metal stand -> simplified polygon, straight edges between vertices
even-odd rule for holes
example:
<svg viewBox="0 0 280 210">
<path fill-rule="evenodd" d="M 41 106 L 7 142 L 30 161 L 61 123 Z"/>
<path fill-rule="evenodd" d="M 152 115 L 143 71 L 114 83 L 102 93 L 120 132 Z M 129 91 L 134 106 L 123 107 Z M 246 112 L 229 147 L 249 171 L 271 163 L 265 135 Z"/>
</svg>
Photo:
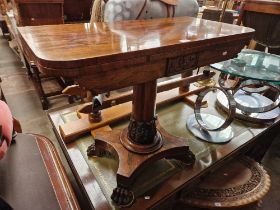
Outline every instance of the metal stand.
<svg viewBox="0 0 280 210">
<path fill-rule="evenodd" d="M 276 108 L 270 111 L 262 113 L 248 113 L 248 114 L 236 108 L 236 112 L 235 117 L 239 119 L 244 120 L 255 123 L 262 123 L 272 121 L 276 119 L 280 114 L 280 108 L 276 106 Z M 270 99 L 262 95 L 257 93 L 247 94 L 244 91 L 240 90 L 234 94 L 234 98 L 237 102 L 247 106 L 254 107 L 263 107 L 273 103 Z M 225 96 L 221 93 L 217 93 L 217 103 L 223 110 L 227 112 L 228 110 L 228 103 Z"/>
<path fill-rule="evenodd" d="M 214 87 L 206 89 L 199 94 L 195 103 L 194 111 L 194 115 L 193 115 L 188 118 L 187 125 L 188 129 L 197 137 L 205 141 L 213 143 L 225 143 L 229 141 L 234 137 L 234 133 L 230 125 L 234 118 L 236 108 L 236 104 L 231 94 L 222 88 L 220 87 Z M 209 114 L 201 113 L 200 110 L 202 103 L 203 98 L 210 92 L 215 90 L 220 90 L 223 95 L 225 96 L 226 100 L 229 105 L 228 114 L 227 118 L 224 120 L 219 117 Z"/>
<path fill-rule="evenodd" d="M 225 82 L 224 78 L 221 73 L 219 80 L 220 87 L 215 87 L 207 89 L 199 94 L 195 104 L 194 115 L 190 116 L 187 122 L 188 129 L 197 137 L 208 142 L 215 143 L 225 143 L 231 140 L 234 135 L 233 131 L 230 125 L 234 118 L 236 117 L 243 120 L 247 120 L 256 123 L 271 121 L 277 118 L 280 114 L 280 110 L 279 106 L 280 102 L 280 88 L 274 84 L 262 81 L 252 80 L 245 80 L 238 84 L 238 88 L 236 85 L 229 87 L 224 86 Z M 207 93 L 216 89 L 221 90 L 217 95 L 217 102 L 228 114 L 226 121 L 216 116 L 208 114 L 201 114 L 200 109 L 202 104 L 202 100 Z M 276 99 L 274 102 L 261 94 L 269 90 L 272 89 L 276 92 Z"/>
<path fill-rule="evenodd" d="M 221 144 L 229 142 L 234 136 L 234 132 L 231 126 L 229 126 L 223 130 L 219 131 L 209 131 L 205 129 L 202 128 L 198 123 L 195 117 L 195 115 L 192 115 L 188 118 L 187 123 L 187 127 L 193 134 L 194 135 L 200 139 L 211 143 L 216 143 Z M 219 126 L 225 121 L 219 117 L 209 114 L 201 114 L 205 122 L 205 124 L 206 122 L 210 128 L 210 126 L 217 127 Z"/>
</svg>

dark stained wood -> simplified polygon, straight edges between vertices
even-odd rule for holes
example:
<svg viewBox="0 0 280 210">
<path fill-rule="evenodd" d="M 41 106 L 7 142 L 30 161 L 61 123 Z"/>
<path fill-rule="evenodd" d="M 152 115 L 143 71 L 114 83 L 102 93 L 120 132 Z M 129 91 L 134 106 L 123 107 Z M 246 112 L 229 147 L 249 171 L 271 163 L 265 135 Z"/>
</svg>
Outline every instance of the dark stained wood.
<svg viewBox="0 0 280 210">
<path fill-rule="evenodd" d="M 22 133 L 22 128 L 20 123 L 17 119 L 13 117 L 13 127 L 14 131 L 16 131 L 18 133 Z"/>
<path fill-rule="evenodd" d="M 148 122 L 154 120 L 155 108 L 154 104 L 155 105 L 157 89 L 157 84 L 156 80 L 153 80 L 153 81 L 134 86 L 133 89 L 132 110 L 132 117 L 136 120 L 144 122 Z"/>
<path fill-rule="evenodd" d="M 82 21 L 89 22 L 90 18 L 90 13 L 92 6 L 93 1 L 91 0 L 78 0 L 80 1 L 74 0 L 64 0 L 64 4 L 63 5 L 64 8 L 65 22 L 67 22 Z"/>
<path fill-rule="evenodd" d="M 229 164 L 229 160 L 231 160 L 235 158 L 239 155 L 245 152 L 250 148 L 254 148 L 254 146 L 267 141 L 266 134 L 279 130 L 279 118 L 271 127 L 261 128 L 255 128 L 248 126 L 249 129 L 243 133 L 239 135 L 235 136 L 233 140 L 227 144 L 223 145 L 219 145 L 214 149 L 212 148 L 202 156 L 196 160 L 195 165 L 191 168 L 186 169 L 169 178 L 165 183 L 161 185 L 156 189 L 152 193 L 151 200 L 147 201 L 144 197 L 139 198 L 130 209 L 146 209 L 150 207 L 150 203 L 157 204 L 161 202 L 163 198 L 167 199 L 171 197 L 171 192 L 178 191 L 182 189 L 183 193 L 179 195 L 181 195 L 189 191 L 192 186 L 196 186 L 197 183 L 201 181 L 201 178 L 206 176 L 210 173 L 216 170 L 224 165 Z M 276 135 L 269 137 L 271 141 Z M 154 204 L 155 209 L 157 209 Z"/>
<path fill-rule="evenodd" d="M 242 2 L 240 14 L 237 24 L 241 24 L 245 26 L 250 27 L 255 29 L 255 33 L 253 38 L 249 46 L 250 49 L 264 50 L 264 48 L 268 48 L 268 52 L 275 54 L 279 49 L 280 40 L 278 35 L 280 31 L 278 26 L 280 22 L 280 1 L 262 0 L 246 0 Z"/>
<path fill-rule="evenodd" d="M 181 78 L 186 78 L 191 77 L 192 73 L 191 71 L 187 71 L 189 72 L 185 72 L 181 74 Z M 189 89 L 189 84 L 185 85 L 181 85 L 180 87 L 180 91 L 188 91 Z"/>
<path fill-rule="evenodd" d="M 13 9 L 18 26 L 32 26 L 41 25 L 60 24 L 64 24 L 63 13 L 63 4 L 64 0 L 13 0 Z M 32 56 L 25 50 L 21 49 L 24 53 L 24 58 L 26 67 L 29 75 L 33 83 L 40 98 L 41 103 L 44 110 L 49 109 L 49 104 L 48 97 L 52 96 L 61 95 L 61 90 L 49 93 L 46 93 L 43 87 L 42 77 L 46 77 L 46 75 L 42 75 L 37 69 L 36 65 L 34 65 Z M 49 77 L 48 79 L 54 79 L 61 83 L 63 89 L 68 84 L 63 84 L 62 80 L 58 77 L 54 78 Z M 21 43 L 18 43 L 19 47 L 22 48 Z M 70 97 L 68 101 L 72 102 Z M 33 71 L 30 69 L 33 68 Z"/>
<path fill-rule="evenodd" d="M 242 21 L 244 14 L 244 12 L 248 11 L 262 13 L 272 14 L 276 15 L 280 15 L 280 2 L 278 1 L 260 0 L 244 0 L 241 6 L 241 12 L 238 19 L 237 24 L 240 25 Z"/>
<path fill-rule="evenodd" d="M 63 3 L 63 0 L 14 0 L 15 4 L 16 2 L 19 3 Z"/>
<path fill-rule="evenodd" d="M 161 148 L 163 143 L 163 139 L 160 134 L 157 130 L 156 126 L 155 111 L 156 106 L 157 84 L 157 80 L 152 80 L 152 81 L 136 85 L 133 87 L 132 108 L 132 113 L 129 125 L 127 130 L 124 130 L 121 136 L 121 142 L 124 146 L 124 147 L 133 152 L 140 153 L 144 153 L 144 154 L 153 152 Z M 141 161 L 137 161 L 139 162 L 138 168 L 140 166 Z M 123 158 L 127 159 L 129 156 Z M 149 159 L 145 160 L 142 161 L 146 161 Z"/>
<path fill-rule="evenodd" d="M 164 158 L 171 159 L 176 159 L 184 161 L 186 164 L 191 165 L 194 163 L 194 156 L 190 153 L 189 148 L 186 144 L 186 139 L 172 136 L 168 133 L 158 124 L 158 129 L 163 136 L 165 140 L 161 148 L 155 152 L 151 154 L 143 155 L 135 153 L 132 153 L 120 144 L 122 143 L 119 140 L 120 136 L 122 138 L 126 137 L 127 130 L 114 130 L 111 132 L 103 132 L 99 131 L 96 135 L 95 139 L 98 141 L 103 141 L 112 146 L 116 151 L 118 155 L 119 165 L 117 174 L 117 178 L 118 184 L 120 183 L 128 188 L 132 185 L 134 180 L 139 172 L 144 168 L 143 165 L 147 166 L 147 165 L 151 164 L 157 160 Z M 151 158 L 156 160 L 150 160 Z"/>
<path fill-rule="evenodd" d="M 90 18 L 90 13 L 92 5 L 93 0 L 78 0 L 80 1 L 72 0 L 13 0 L 14 9 L 16 14 L 16 19 L 18 20 L 18 24 L 22 26 L 27 25 L 34 25 L 55 24 L 59 24 L 63 23 L 65 18 L 66 23 L 69 22 L 80 21 L 89 22 Z M 3 4 L 3 11 L 7 10 L 4 7 L 5 5 Z M 0 0 L 4 3 L 6 3 L 6 0 Z"/>
<path fill-rule="evenodd" d="M 13 7 L 18 26 L 29 26 L 42 25 L 57 24 L 61 24 L 64 22 L 63 17 L 63 4 L 64 0 L 13 0 Z"/>
</svg>

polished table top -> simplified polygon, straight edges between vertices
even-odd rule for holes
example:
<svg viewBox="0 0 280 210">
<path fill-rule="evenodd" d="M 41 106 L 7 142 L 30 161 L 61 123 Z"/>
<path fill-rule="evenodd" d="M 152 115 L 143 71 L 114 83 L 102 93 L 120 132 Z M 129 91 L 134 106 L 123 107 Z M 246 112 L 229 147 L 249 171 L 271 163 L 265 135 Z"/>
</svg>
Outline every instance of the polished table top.
<svg viewBox="0 0 280 210">
<path fill-rule="evenodd" d="M 133 21 L 125 21 L 109 23 L 94 23 L 55 25 L 50 26 L 20 27 L 19 30 L 23 38 L 37 57 L 41 60 L 49 63 L 62 62 L 71 62 L 81 60 L 97 60 L 97 58 L 109 56 L 113 57 L 118 54 L 123 53 L 131 54 L 134 52 L 152 49 L 162 48 L 167 46 L 179 44 L 188 45 L 193 42 L 198 42 L 208 40 L 214 38 L 219 39 L 235 35 L 236 39 L 243 35 L 253 32 L 253 29 L 227 24 L 206 20 L 189 17 L 178 17 L 171 19 L 137 20 Z"/>
<path fill-rule="evenodd" d="M 271 82 L 276 83 L 280 83 L 280 56 L 259 51 L 244 49 L 239 53 L 237 58 L 235 58 L 217 63 L 211 65 L 213 68 L 222 72 L 241 77 L 251 79 Z"/>
<path fill-rule="evenodd" d="M 177 17 L 175 18 L 170 18 L 146 20 L 137 20 L 106 23 L 94 23 L 39 26 L 19 27 L 20 36 L 26 53 L 33 59 L 39 70 L 50 75 L 63 76 L 78 78 L 85 87 L 102 92 L 128 86 L 138 83 L 145 82 L 172 74 L 172 75 L 180 73 L 187 69 L 180 69 L 174 72 L 167 72 L 166 68 L 168 59 L 178 56 L 191 54 L 194 55 L 195 62 L 191 67 L 192 69 L 209 64 L 230 58 L 236 55 L 250 39 L 255 30 L 249 28 L 206 20 L 189 17 Z M 108 75 L 112 73 L 119 74 L 117 78 L 113 79 Z M 136 80 L 132 78 L 141 71 L 141 75 Z M 106 87 L 104 82 L 111 81 L 110 87 Z M 89 81 L 88 76 L 96 76 Z M 212 50 L 212 58 L 208 53 Z M 143 68 L 138 68 L 135 66 L 143 66 Z M 220 56 L 214 56 L 215 52 Z M 102 77 L 98 77 L 102 73 Z M 122 80 L 122 84 L 118 83 Z M 231 50 L 226 51 L 227 48 Z"/>
</svg>

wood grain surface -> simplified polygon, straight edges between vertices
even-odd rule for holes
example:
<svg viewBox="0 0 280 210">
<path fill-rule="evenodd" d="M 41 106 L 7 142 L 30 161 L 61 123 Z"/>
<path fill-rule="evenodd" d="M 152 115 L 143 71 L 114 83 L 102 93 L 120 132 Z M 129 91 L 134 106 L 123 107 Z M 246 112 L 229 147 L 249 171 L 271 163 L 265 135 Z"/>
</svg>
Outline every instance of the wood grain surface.
<svg viewBox="0 0 280 210">
<path fill-rule="evenodd" d="M 18 26 L 30 26 L 43 25 L 58 24 L 62 24 L 64 23 L 63 16 L 63 4 L 64 0 L 14 0 L 13 3 L 13 8 L 15 16 L 17 23 Z"/>
<path fill-rule="evenodd" d="M 80 85 L 88 89 L 93 89 L 98 93 L 147 82 L 161 77 L 173 75 L 190 70 L 216 62 L 234 57 L 250 40 L 254 30 L 249 28 L 206 20 L 186 17 L 160 19 L 123 21 L 111 23 L 93 23 L 28 27 L 20 27 L 19 30 L 25 51 L 33 57 L 40 71 L 44 72 L 50 75 L 70 77 L 75 79 Z M 179 62 L 184 65 L 178 65 Z M 177 68 L 170 68 L 173 66 Z"/>
</svg>

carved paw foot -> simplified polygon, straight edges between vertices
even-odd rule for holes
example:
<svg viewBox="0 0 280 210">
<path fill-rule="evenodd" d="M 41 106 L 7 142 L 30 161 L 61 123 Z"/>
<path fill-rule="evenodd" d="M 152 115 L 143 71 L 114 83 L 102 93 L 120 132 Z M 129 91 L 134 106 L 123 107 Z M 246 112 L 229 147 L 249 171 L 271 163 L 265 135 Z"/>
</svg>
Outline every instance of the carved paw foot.
<svg viewBox="0 0 280 210">
<path fill-rule="evenodd" d="M 88 148 L 87 151 L 87 155 L 90 156 L 105 157 L 115 159 L 117 159 L 117 154 L 113 148 L 109 145 L 104 142 L 100 141 L 96 139 L 95 138 L 95 143 L 91 144 Z"/>
<path fill-rule="evenodd" d="M 195 162 L 195 156 L 190 150 L 189 153 L 188 151 L 186 155 L 185 153 L 185 157 L 180 161 L 182 161 L 187 165 L 193 165 Z"/>
<path fill-rule="evenodd" d="M 128 189 L 121 187 L 116 187 L 113 191 L 111 198 L 117 205 L 122 206 L 129 206 L 133 203 L 134 199 L 134 195 L 132 191 L 129 191 Z"/>
<path fill-rule="evenodd" d="M 102 147 L 100 147 L 94 143 L 90 145 L 87 149 L 87 155 L 89 156 L 93 156 L 102 157 L 106 155 L 106 150 Z"/>
<path fill-rule="evenodd" d="M 183 164 L 184 162 L 184 165 L 190 166 L 194 164 L 195 162 L 195 155 L 190 151 L 180 154 L 178 154 L 174 157 L 173 157 L 174 159 L 182 161 Z"/>
</svg>

